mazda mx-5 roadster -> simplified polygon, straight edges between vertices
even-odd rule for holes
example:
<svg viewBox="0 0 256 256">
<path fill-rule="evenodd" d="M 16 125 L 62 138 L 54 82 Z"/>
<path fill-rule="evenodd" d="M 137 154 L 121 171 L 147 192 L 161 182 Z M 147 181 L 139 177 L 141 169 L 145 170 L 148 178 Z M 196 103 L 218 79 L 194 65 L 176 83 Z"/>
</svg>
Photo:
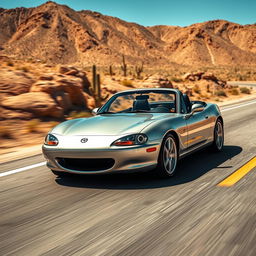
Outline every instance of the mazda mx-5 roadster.
<svg viewBox="0 0 256 256">
<path fill-rule="evenodd" d="M 43 153 L 47 161 L 47 165 L 55 175 L 62 176 L 68 173 L 85 174 L 93 174 L 122 172 L 138 172 L 150 170 L 154 170 L 163 177 L 173 176 L 176 171 L 178 160 L 189 154 L 205 147 L 210 147 L 215 151 L 222 151 L 224 140 L 223 118 L 217 105 L 200 101 L 190 101 L 189 97 L 176 89 L 148 88 L 123 91 L 115 94 L 101 107 L 93 110 L 94 117 L 69 120 L 59 124 L 47 134 L 43 147 Z"/>
</svg>

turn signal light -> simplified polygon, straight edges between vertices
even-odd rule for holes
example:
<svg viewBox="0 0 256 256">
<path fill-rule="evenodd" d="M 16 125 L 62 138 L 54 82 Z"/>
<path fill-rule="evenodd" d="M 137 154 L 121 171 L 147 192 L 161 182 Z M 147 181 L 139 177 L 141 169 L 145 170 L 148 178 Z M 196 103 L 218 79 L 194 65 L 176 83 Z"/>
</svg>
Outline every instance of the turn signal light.
<svg viewBox="0 0 256 256">
<path fill-rule="evenodd" d="M 116 146 L 127 146 L 134 145 L 134 141 L 118 141 L 113 144 Z"/>
<path fill-rule="evenodd" d="M 48 141 L 47 145 L 57 145 L 58 143 L 59 142 L 53 141 Z"/>
<path fill-rule="evenodd" d="M 113 142 L 112 145 L 117 146 L 128 146 L 137 145 L 141 145 L 146 143 L 148 139 L 146 135 L 144 134 L 133 134 L 121 138 Z"/>
<path fill-rule="evenodd" d="M 151 147 L 153 148 L 148 148 L 147 147 L 146 152 L 152 152 L 156 151 L 157 148 L 155 147 Z"/>
</svg>

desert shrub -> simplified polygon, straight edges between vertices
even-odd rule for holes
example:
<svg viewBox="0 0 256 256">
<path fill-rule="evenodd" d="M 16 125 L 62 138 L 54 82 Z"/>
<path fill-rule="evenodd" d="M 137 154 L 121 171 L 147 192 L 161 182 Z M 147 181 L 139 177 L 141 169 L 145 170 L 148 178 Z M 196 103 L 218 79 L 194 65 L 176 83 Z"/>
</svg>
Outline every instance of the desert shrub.
<svg viewBox="0 0 256 256">
<path fill-rule="evenodd" d="M 126 79 L 122 81 L 122 85 L 126 86 L 127 87 L 134 88 L 133 83 L 131 80 L 128 80 Z"/>
<path fill-rule="evenodd" d="M 224 90 L 219 90 L 215 92 L 215 94 L 216 96 L 227 97 L 227 96 Z"/>
<path fill-rule="evenodd" d="M 240 90 L 241 93 L 246 94 L 250 94 L 251 92 L 249 88 L 247 87 L 241 87 Z"/>
<path fill-rule="evenodd" d="M 29 62 L 33 62 L 33 58 L 32 57 L 28 57 L 30 58 L 27 58 L 28 63 Z"/>
<path fill-rule="evenodd" d="M 15 68 L 16 70 L 20 70 L 24 72 L 29 72 L 29 70 L 27 66 L 16 66 Z"/>
<path fill-rule="evenodd" d="M 27 132 L 31 133 L 36 132 L 37 132 L 40 124 L 40 121 L 38 119 L 34 119 L 29 121 L 28 121 L 26 126 L 27 130 Z"/>
<path fill-rule="evenodd" d="M 13 137 L 10 129 L 6 126 L 0 126 L 0 138 L 7 139 L 11 139 Z"/>
<path fill-rule="evenodd" d="M 209 97 L 206 93 L 202 93 L 204 94 L 201 94 L 201 97 L 204 99 L 209 99 Z"/>
<path fill-rule="evenodd" d="M 171 80 L 171 81 L 179 83 L 184 81 L 182 80 L 184 79 L 176 77 L 172 77 Z"/>
<path fill-rule="evenodd" d="M 239 92 L 237 88 L 232 88 L 230 91 L 231 95 L 239 95 Z"/>
<path fill-rule="evenodd" d="M 74 119 L 78 118 L 91 117 L 92 115 L 92 113 L 84 111 L 79 111 L 81 112 L 77 111 L 73 111 L 69 114 L 69 118 Z"/>
<path fill-rule="evenodd" d="M 7 64 L 7 66 L 12 66 L 10 67 L 14 66 L 14 63 L 12 61 L 8 61 Z"/>
<path fill-rule="evenodd" d="M 201 91 L 198 85 L 195 85 L 193 89 L 194 92 L 198 94 L 202 93 L 201 92 Z"/>
<path fill-rule="evenodd" d="M 239 81 L 246 81 L 247 80 L 245 75 L 240 74 L 239 73 L 237 77 Z"/>
<path fill-rule="evenodd" d="M 24 66 L 22 66 L 21 69 L 23 72 L 28 72 L 29 71 L 28 67 Z"/>
</svg>

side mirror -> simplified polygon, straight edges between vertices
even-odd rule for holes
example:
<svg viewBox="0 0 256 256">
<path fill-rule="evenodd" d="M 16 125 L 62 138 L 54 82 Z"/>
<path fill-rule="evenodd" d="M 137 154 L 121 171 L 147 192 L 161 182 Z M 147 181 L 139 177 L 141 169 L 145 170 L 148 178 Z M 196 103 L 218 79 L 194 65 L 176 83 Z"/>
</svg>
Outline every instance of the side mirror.
<svg viewBox="0 0 256 256">
<path fill-rule="evenodd" d="M 100 108 L 94 108 L 92 111 L 93 116 L 94 115 L 97 115 L 97 113 L 99 109 Z"/>
<path fill-rule="evenodd" d="M 204 106 L 201 104 L 196 103 L 192 105 L 191 112 L 192 114 L 196 112 L 202 112 L 204 110 Z"/>
<path fill-rule="evenodd" d="M 184 117 L 186 120 L 193 116 L 194 113 L 198 112 L 202 112 L 204 110 L 204 106 L 202 104 L 196 103 L 194 104 L 193 104 L 191 108 L 191 112 L 185 115 L 185 117 Z"/>
</svg>

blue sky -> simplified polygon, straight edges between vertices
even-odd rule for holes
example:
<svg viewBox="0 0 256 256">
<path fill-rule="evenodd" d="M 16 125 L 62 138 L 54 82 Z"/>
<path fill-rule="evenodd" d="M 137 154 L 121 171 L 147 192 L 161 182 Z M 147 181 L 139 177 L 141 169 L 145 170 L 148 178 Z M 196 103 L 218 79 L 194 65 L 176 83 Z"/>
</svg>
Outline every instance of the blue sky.
<svg viewBox="0 0 256 256">
<path fill-rule="evenodd" d="M 124 1 L 120 0 L 71 0 L 56 0 L 55 2 L 62 4 L 65 4 L 76 10 L 91 10 L 100 12 L 103 14 L 118 17 L 127 21 L 134 22 L 147 26 L 156 25 L 171 25 L 186 26 L 195 23 L 216 19 L 223 19 L 242 24 L 249 24 L 256 23 L 256 0 L 174 0 L 128 0 Z M 4 8 L 27 7 L 35 7 L 47 1 L 41 0 L 0 0 L 0 7 Z"/>
</svg>

